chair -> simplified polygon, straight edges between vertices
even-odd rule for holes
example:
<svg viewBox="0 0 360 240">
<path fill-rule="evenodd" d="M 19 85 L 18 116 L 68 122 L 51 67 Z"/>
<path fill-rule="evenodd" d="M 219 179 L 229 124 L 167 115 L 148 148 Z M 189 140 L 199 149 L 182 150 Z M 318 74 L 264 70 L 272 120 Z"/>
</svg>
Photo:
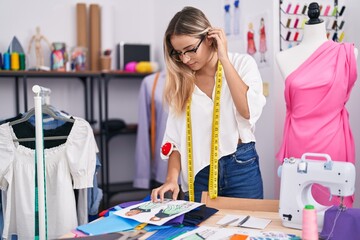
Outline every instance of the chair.
<svg viewBox="0 0 360 240">
<path fill-rule="evenodd" d="M 223 197 L 219 196 L 215 199 L 211 199 L 208 192 L 202 192 L 201 204 L 202 203 L 209 207 L 220 209 L 229 209 L 244 210 L 253 211 L 274 212 L 278 212 L 279 208 L 279 200 L 263 199 L 253 199 L 243 198 Z"/>
</svg>

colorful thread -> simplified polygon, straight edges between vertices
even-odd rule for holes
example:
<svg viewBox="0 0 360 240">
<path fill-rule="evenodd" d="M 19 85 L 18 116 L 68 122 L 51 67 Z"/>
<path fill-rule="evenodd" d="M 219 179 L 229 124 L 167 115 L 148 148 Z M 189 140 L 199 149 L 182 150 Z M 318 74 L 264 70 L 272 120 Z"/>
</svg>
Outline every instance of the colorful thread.
<svg viewBox="0 0 360 240">
<path fill-rule="evenodd" d="M 11 70 L 19 70 L 20 66 L 19 61 L 19 54 L 17 52 L 13 52 L 12 54 L 11 52 Z"/>
<path fill-rule="evenodd" d="M 20 65 L 20 70 L 25 70 L 26 69 L 25 54 L 24 53 L 20 53 L 19 55 Z"/>
<path fill-rule="evenodd" d="M 3 63 L 3 69 L 6 70 L 10 70 L 10 54 L 7 52 L 6 51 L 3 55 L 4 60 Z"/>
<path fill-rule="evenodd" d="M 302 239 L 305 240 L 318 240 L 318 234 L 317 215 L 316 210 L 313 205 L 306 205 L 304 209 L 303 208 L 302 225 Z"/>
</svg>

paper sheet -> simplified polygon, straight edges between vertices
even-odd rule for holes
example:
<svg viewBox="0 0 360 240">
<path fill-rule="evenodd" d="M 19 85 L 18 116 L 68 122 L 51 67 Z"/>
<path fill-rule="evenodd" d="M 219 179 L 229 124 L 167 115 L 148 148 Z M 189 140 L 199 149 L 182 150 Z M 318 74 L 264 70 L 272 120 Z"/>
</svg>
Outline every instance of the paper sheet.
<svg viewBox="0 0 360 240">
<path fill-rule="evenodd" d="M 202 239 L 211 240 L 228 240 L 232 235 L 239 234 L 243 235 L 248 236 L 250 240 L 283 240 L 300 239 L 300 237 L 296 237 L 295 235 L 283 233 L 284 232 L 270 231 L 265 231 L 257 230 L 246 228 L 223 228 L 213 227 L 201 226 L 201 227 L 183 234 L 173 239 L 176 240 L 204 240 Z"/>
<path fill-rule="evenodd" d="M 154 203 L 150 201 L 140 203 L 127 208 L 122 209 L 113 213 L 122 217 L 132 219 L 142 223 L 148 223 L 160 226 L 172 219 L 176 217 L 192 210 L 204 204 L 200 203 L 192 202 L 180 200 L 175 201 L 167 199 L 160 203 Z"/>
</svg>

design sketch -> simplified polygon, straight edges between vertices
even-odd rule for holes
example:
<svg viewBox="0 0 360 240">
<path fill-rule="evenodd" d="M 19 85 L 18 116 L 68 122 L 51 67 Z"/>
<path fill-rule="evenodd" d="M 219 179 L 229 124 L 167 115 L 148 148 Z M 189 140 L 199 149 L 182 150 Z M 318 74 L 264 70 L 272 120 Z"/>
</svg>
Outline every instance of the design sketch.
<svg viewBox="0 0 360 240">
<path fill-rule="evenodd" d="M 139 213 L 150 212 L 152 209 L 157 208 L 164 205 L 166 203 L 158 202 L 153 202 L 149 201 L 151 202 L 146 202 L 136 207 L 132 208 L 127 212 L 124 214 L 127 216 L 131 216 L 139 214 Z"/>
<path fill-rule="evenodd" d="M 266 62 L 265 55 L 265 54 L 267 50 L 266 35 L 265 28 L 264 19 L 263 16 L 260 20 L 260 28 L 259 32 L 260 36 L 259 47 L 259 51 L 261 55 L 260 58 L 260 62 Z"/>
<path fill-rule="evenodd" d="M 142 202 L 114 212 L 117 215 L 121 217 L 131 219 L 137 221 L 141 223 L 149 223 L 160 226 L 167 222 L 176 217 L 192 210 L 202 205 L 202 203 L 192 202 L 181 200 L 176 200 L 166 199 L 161 202 L 154 202 L 150 201 Z"/>
<path fill-rule="evenodd" d="M 247 53 L 251 55 L 254 55 L 256 52 L 256 48 L 254 39 L 254 35 L 253 24 L 251 21 L 248 25 L 247 40 Z"/>
<path fill-rule="evenodd" d="M 162 209 L 149 220 L 152 221 L 158 221 L 164 218 L 168 218 L 169 217 L 177 214 L 183 212 L 193 205 L 193 203 L 189 202 L 184 202 L 186 203 L 178 204 L 170 204 L 164 209 Z"/>
</svg>

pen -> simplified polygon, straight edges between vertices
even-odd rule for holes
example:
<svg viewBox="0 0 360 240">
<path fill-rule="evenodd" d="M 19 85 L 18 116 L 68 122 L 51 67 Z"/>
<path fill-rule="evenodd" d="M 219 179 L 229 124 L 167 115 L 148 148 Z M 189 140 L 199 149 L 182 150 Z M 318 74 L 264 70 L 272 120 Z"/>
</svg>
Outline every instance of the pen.
<svg viewBox="0 0 360 240">
<path fill-rule="evenodd" d="M 196 233 L 196 237 L 197 236 L 202 239 L 205 239 L 203 236 L 198 233 Z"/>
<path fill-rule="evenodd" d="M 239 222 L 237 226 L 240 227 L 246 222 L 247 222 L 250 217 L 250 215 L 247 215 L 244 219 Z"/>
<path fill-rule="evenodd" d="M 239 218 L 234 218 L 236 219 L 233 219 L 225 223 L 220 226 L 221 228 L 226 227 L 232 223 L 236 222 Z"/>
</svg>

